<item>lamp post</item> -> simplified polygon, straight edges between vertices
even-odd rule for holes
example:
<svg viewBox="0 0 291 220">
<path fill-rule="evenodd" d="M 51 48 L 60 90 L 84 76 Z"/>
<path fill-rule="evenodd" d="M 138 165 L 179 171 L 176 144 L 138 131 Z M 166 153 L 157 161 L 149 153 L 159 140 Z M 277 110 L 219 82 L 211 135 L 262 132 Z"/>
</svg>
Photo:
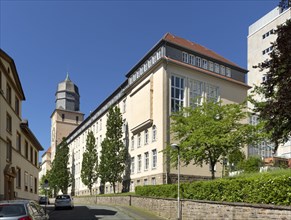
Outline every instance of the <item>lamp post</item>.
<svg viewBox="0 0 291 220">
<path fill-rule="evenodd" d="M 176 144 L 171 144 L 171 146 L 173 150 L 177 150 L 178 152 L 178 184 L 177 199 L 177 219 L 180 220 L 180 147 Z"/>
</svg>

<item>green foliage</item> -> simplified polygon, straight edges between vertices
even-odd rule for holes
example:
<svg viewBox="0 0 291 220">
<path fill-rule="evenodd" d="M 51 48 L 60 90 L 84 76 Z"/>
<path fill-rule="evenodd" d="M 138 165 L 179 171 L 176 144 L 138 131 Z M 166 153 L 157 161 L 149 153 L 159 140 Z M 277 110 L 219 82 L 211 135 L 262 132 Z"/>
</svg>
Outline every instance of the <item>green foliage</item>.
<svg viewBox="0 0 291 220">
<path fill-rule="evenodd" d="M 228 156 L 227 157 L 228 161 L 230 165 L 230 171 L 235 171 L 239 170 L 238 164 L 242 163 L 245 159 L 245 155 L 241 150 L 237 149 L 233 150 L 235 151 L 230 152 Z"/>
<path fill-rule="evenodd" d="M 291 206 L 291 174 L 290 170 L 285 171 L 275 172 L 260 173 L 229 178 L 226 178 L 208 181 L 200 181 L 189 183 L 182 183 L 180 188 L 181 198 L 185 199 L 219 201 L 253 203 L 262 204 L 286 205 Z M 136 187 L 136 195 L 143 196 L 174 198 L 177 198 L 177 185 L 157 185 L 153 186 L 140 186 Z"/>
<path fill-rule="evenodd" d="M 266 70 L 266 80 L 259 85 L 255 87 L 254 93 L 258 94 L 263 99 L 257 100 L 252 97 L 251 100 L 254 105 L 254 111 L 258 113 L 260 117 L 260 120 L 265 121 L 265 129 L 271 134 L 271 142 L 275 143 L 275 151 L 280 143 L 284 143 L 289 140 L 291 129 L 291 117 L 290 112 L 285 110 L 291 108 L 291 88 L 290 84 L 291 78 L 291 19 L 289 19 L 283 25 L 279 26 L 275 32 L 277 34 L 277 38 L 273 45 L 273 49 L 268 60 L 258 65 L 261 71 Z"/>
<path fill-rule="evenodd" d="M 255 142 L 259 137 L 256 131 L 257 127 L 241 122 L 248 117 L 245 107 L 245 104 L 227 104 L 223 105 L 219 102 L 204 102 L 202 105 L 195 108 L 184 108 L 180 111 L 172 115 L 171 133 L 173 134 L 175 140 L 179 140 L 181 160 L 187 165 L 191 163 L 202 166 L 203 163 L 210 164 L 213 180 L 215 176 L 214 165 L 222 160 L 221 159 L 231 153 L 240 149 L 249 143 Z M 172 161 L 177 162 L 177 152 L 168 147 L 167 151 L 169 152 Z"/>
<path fill-rule="evenodd" d="M 256 157 L 252 156 L 254 157 L 250 157 L 246 160 L 242 161 L 238 164 L 238 168 L 241 170 L 242 170 L 246 173 L 259 172 L 260 168 L 263 164 L 262 160 L 260 159 L 262 158 Z"/>
<path fill-rule="evenodd" d="M 49 177 L 49 171 L 45 174 L 47 175 L 43 175 L 40 180 L 39 183 L 40 188 L 39 191 L 39 195 L 49 195 L 47 196 L 52 197 L 52 189 L 50 186 L 48 189 L 44 189 L 43 184 L 44 186 L 44 181 L 47 180 L 49 181 L 49 185 L 50 184 Z"/>
<path fill-rule="evenodd" d="M 92 195 L 92 190 L 93 184 L 97 181 L 98 177 L 98 156 L 95 143 L 95 139 L 94 135 L 92 131 L 90 131 L 87 136 L 86 143 L 86 149 L 84 153 L 83 154 L 82 166 L 81 171 L 81 178 L 83 183 L 87 186 L 90 191 L 90 195 Z"/>
<path fill-rule="evenodd" d="M 122 181 L 122 176 L 124 172 L 125 168 L 125 164 L 127 157 L 127 153 L 124 145 L 122 141 L 122 128 L 123 122 L 121 113 L 119 108 L 117 106 L 113 108 L 110 108 L 108 112 L 106 137 L 104 139 L 101 144 L 102 147 L 101 152 L 99 169 L 99 173 L 101 180 L 102 185 L 107 182 L 111 183 L 113 187 L 115 194 L 115 184 Z"/>
<path fill-rule="evenodd" d="M 52 163 L 52 167 L 50 172 L 49 174 L 49 178 L 50 186 L 54 188 L 56 192 L 61 189 L 62 193 L 66 194 L 69 186 L 70 186 L 72 181 L 71 174 L 68 167 L 69 153 L 69 149 L 65 139 L 63 139 L 63 140 L 56 148 L 56 154 L 54 159 Z"/>
</svg>

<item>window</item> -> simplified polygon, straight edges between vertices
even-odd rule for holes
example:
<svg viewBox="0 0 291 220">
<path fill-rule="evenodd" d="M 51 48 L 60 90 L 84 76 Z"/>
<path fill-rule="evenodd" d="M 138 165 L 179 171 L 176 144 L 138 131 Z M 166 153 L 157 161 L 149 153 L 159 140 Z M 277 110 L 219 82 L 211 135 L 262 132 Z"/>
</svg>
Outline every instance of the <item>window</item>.
<svg viewBox="0 0 291 220">
<path fill-rule="evenodd" d="M 182 52 L 182 61 L 186 63 L 188 63 L 188 54 L 184 52 Z"/>
<path fill-rule="evenodd" d="M 183 78 L 176 76 L 172 76 L 171 79 L 171 111 L 174 112 L 179 111 L 180 107 L 183 107 L 184 97 L 184 78 Z"/>
<path fill-rule="evenodd" d="M 7 139 L 6 150 L 6 159 L 8 162 L 12 162 L 12 143 L 10 139 Z"/>
<path fill-rule="evenodd" d="M 206 85 L 207 101 L 217 102 L 219 97 L 219 88 L 217 86 L 213 86 L 213 85 L 208 84 Z"/>
<path fill-rule="evenodd" d="M 33 149 L 31 145 L 30 148 L 30 161 L 33 162 Z"/>
<path fill-rule="evenodd" d="M 132 136 L 131 139 L 131 150 L 135 149 L 134 148 L 134 136 Z"/>
<path fill-rule="evenodd" d="M 15 111 L 18 116 L 19 116 L 20 112 L 20 103 L 19 99 L 15 96 Z"/>
<path fill-rule="evenodd" d="M 37 194 L 37 178 L 34 178 L 34 193 Z"/>
<path fill-rule="evenodd" d="M 144 185 L 148 185 L 148 179 L 144 179 Z"/>
<path fill-rule="evenodd" d="M 157 140 L 157 130 L 156 125 L 153 125 L 152 130 L 152 140 L 153 142 Z"/>
<path fill-rule="evenodd" d="M 151 182 L 152 185 L 156 185 L 156 178 L 154 177 L 152 177 Z"/>
<path fill-rule="evenodd" d="M 137 172 L 141 172 L 142 162 L 141 155 L 138 155 L 137 158 L 138 161 L 136 162 L 138 163 Z"/>
<path fill-rule="evenodd" d="M 126 122 L 124 118 L 122 126 L 122 132 L 125 133 L 126 131 Z"/>
<path fill-rule="evenodd" d="M 7 82 L 6 93 L 6 98 L 7 102 L 11 105 L 11 88 L 9 84 Z"/>
<path fill-rule="evenodd" d="M 19 132 L 17 132 L 16 137 L 16 150 L 21 153 L 21 136 Z"/>
<path fill-rule="evenodd" d="M 221 65 L 220 67 L 220 71 L 221 75 L 225 75 L 225 67 Z"/>
<path fill-rule="evenodd" d="M 133 157 L 131 157 L 131 173 L 133 174 L 135 171 L 135 158 Z"/>
<path fill-rule="evenodd" d="M 63 122 L 65 118 L 65 114 L 62 114 L 62 120 Z"/>
<path fill-rule="evenodd" d="M 210 71 L 214 71 L 214 67 L 213 62 L 209 61 L 209 69 Z"/>
<path fill-rule="evenodd" d="M 17 188 L 21 188 L 21 170 L 18 166 L 16 169 L 16 186 Z"/>
<path fill-rule="evenodd" d="M 138 146 L 136 147 L 141 147 L 141 134 L 139 132 L 138 137 Z"/>
<path fill-rule="evenodd" d="M 28 191 L 28 174 L 26 171 L 24 174 L 24 181 L 25 187 L 25 191 Z"/>
<path fill-rule="evenodd" d="M 227 67 L 226 68 L 226 75 L 227 77 L 231 77 L 231 69 Z"/>
<path fill-rule="evenodd" d="M 149 166 L 149 154 L 150 153 L 146 152 L 144 154 L 144 170 L 148 170 Z"/>
<path fill-rule="evenodd" d="M 100 132 L 102 129 L 102 119 L 100 119 Z"/>
<path fill-rule="evenodd" d="M 126 99 L 124 99 L 123 102 L 123 113 L 127 112 L 126 111 Z"/>
<path fill-rule="evenodd" d="M 34 176 L 30 175 L 30 192 L 33 192 L 33 177 Z"/>
<path fill-rule="evenodd" d="M 29 142 L 25 141 L 25 156 L 28 161 L 28 143 Z"/>
<path fill-rule="evenodd" d="M 155 169 L 157 166 L 157 150 L 155 149 L 153 150 L 152 151 L 152 169 Z"/>
<path fill-rule="evenodd" d="M 149 133 L 148 135 L 148 130 L 145 130 L 144 135 L 144 144 L 147 145 L 148 143 Z"/>
<path fill-rule="evenodd" d="M 194 65 L 195 65 L 195 57 L 193 55 L 189 55 L 189 64 Z"/>
<path fill-rule="evenodd" d="M 11 116 L 7 113 L 6 118 L 6 130 L 10 133 L 12 133 L 12 120 Z"/>
<path fill-rule="evenodd" d="M 204 59 L 202 61 L 202 68 L 204 69 L 208 69 L 208 61 Z"/>
<path fill-rule="evenodd" d="M 77 125 L 79 121 L 79 117 L 77 116 L 76 116 L 76 123 Z"/>
<path fill-rule="evenodd" d="M 195 107 L 199 106 L 201 103 L 202 99 L 203 83 L 199 81 L 194 80 L 190 80 L 189 82 L 190 100 L 190 106 L 194 108 Z"/>
<path fill-rule="evenodd" d="M 196 57 L 196 64 L 198 67 L 202 67 L 201 58 L 200 57 Z"/>
<path fill-rule="evenodd" d="M 37 162 L 38 160 L 37 155 L 37 151 L 35 149 L 34 154 L 34 165 L 37 166 Z"/>
<path fill-rule="evenodd" d="M 219 73 L 219 64 L 215 63 L 214 66 L 214 72 Z"/>
</svg>

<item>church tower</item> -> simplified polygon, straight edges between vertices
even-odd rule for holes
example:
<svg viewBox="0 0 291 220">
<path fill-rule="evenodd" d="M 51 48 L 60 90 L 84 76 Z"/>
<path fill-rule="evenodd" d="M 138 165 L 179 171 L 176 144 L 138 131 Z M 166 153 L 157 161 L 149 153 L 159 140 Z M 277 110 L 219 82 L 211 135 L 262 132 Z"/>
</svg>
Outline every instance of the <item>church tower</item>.
<svg viewBox="0 0 291 220">
<path fill-rule="evenodd" d="M 55 104 L 56 102 L 56 107 L 54 111 L 51 116 L 51 161 L 53 161 L 55 156 L 56 146 L 61 143 L 63 137 L 67 137 L 84 119 L 84 114 L 80 110 L 80 97 L 78 88 L 70 79 L 68 73 L 65 80 L 59 83 L 57 89 L 55 96 L 56 97 Z"/>
</svg>

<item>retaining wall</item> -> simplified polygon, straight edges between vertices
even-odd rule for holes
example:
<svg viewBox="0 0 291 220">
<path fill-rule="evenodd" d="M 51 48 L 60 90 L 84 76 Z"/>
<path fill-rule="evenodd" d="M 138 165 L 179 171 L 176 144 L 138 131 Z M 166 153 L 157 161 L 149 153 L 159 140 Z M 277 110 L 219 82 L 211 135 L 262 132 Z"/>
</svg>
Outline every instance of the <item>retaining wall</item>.
<svg viewBox="0 0 291 220">
<path fill-rule="evenodd" d="M 181 214 L 182 220 L 210 220 L 208 219 L 222 220 L 226 219 L 231 220 L 263 219 L 282 220 L 291 220 L 291 206 L 283 206 L 263 205 L 257 204 L 235 203 L 222 202 L 204 201 L 181 200 Z M 143 209 L 163 218 L 168 219 L 177 219 L 177 199 L 167 199 L 131 196 L 102 197 L 98 196 L 99 197 L 75 197 L 74 200 L 76 204 L 84 204 L 91 205 L 95 204 L 120 205 L 129 205 Z"/>
</svg>

